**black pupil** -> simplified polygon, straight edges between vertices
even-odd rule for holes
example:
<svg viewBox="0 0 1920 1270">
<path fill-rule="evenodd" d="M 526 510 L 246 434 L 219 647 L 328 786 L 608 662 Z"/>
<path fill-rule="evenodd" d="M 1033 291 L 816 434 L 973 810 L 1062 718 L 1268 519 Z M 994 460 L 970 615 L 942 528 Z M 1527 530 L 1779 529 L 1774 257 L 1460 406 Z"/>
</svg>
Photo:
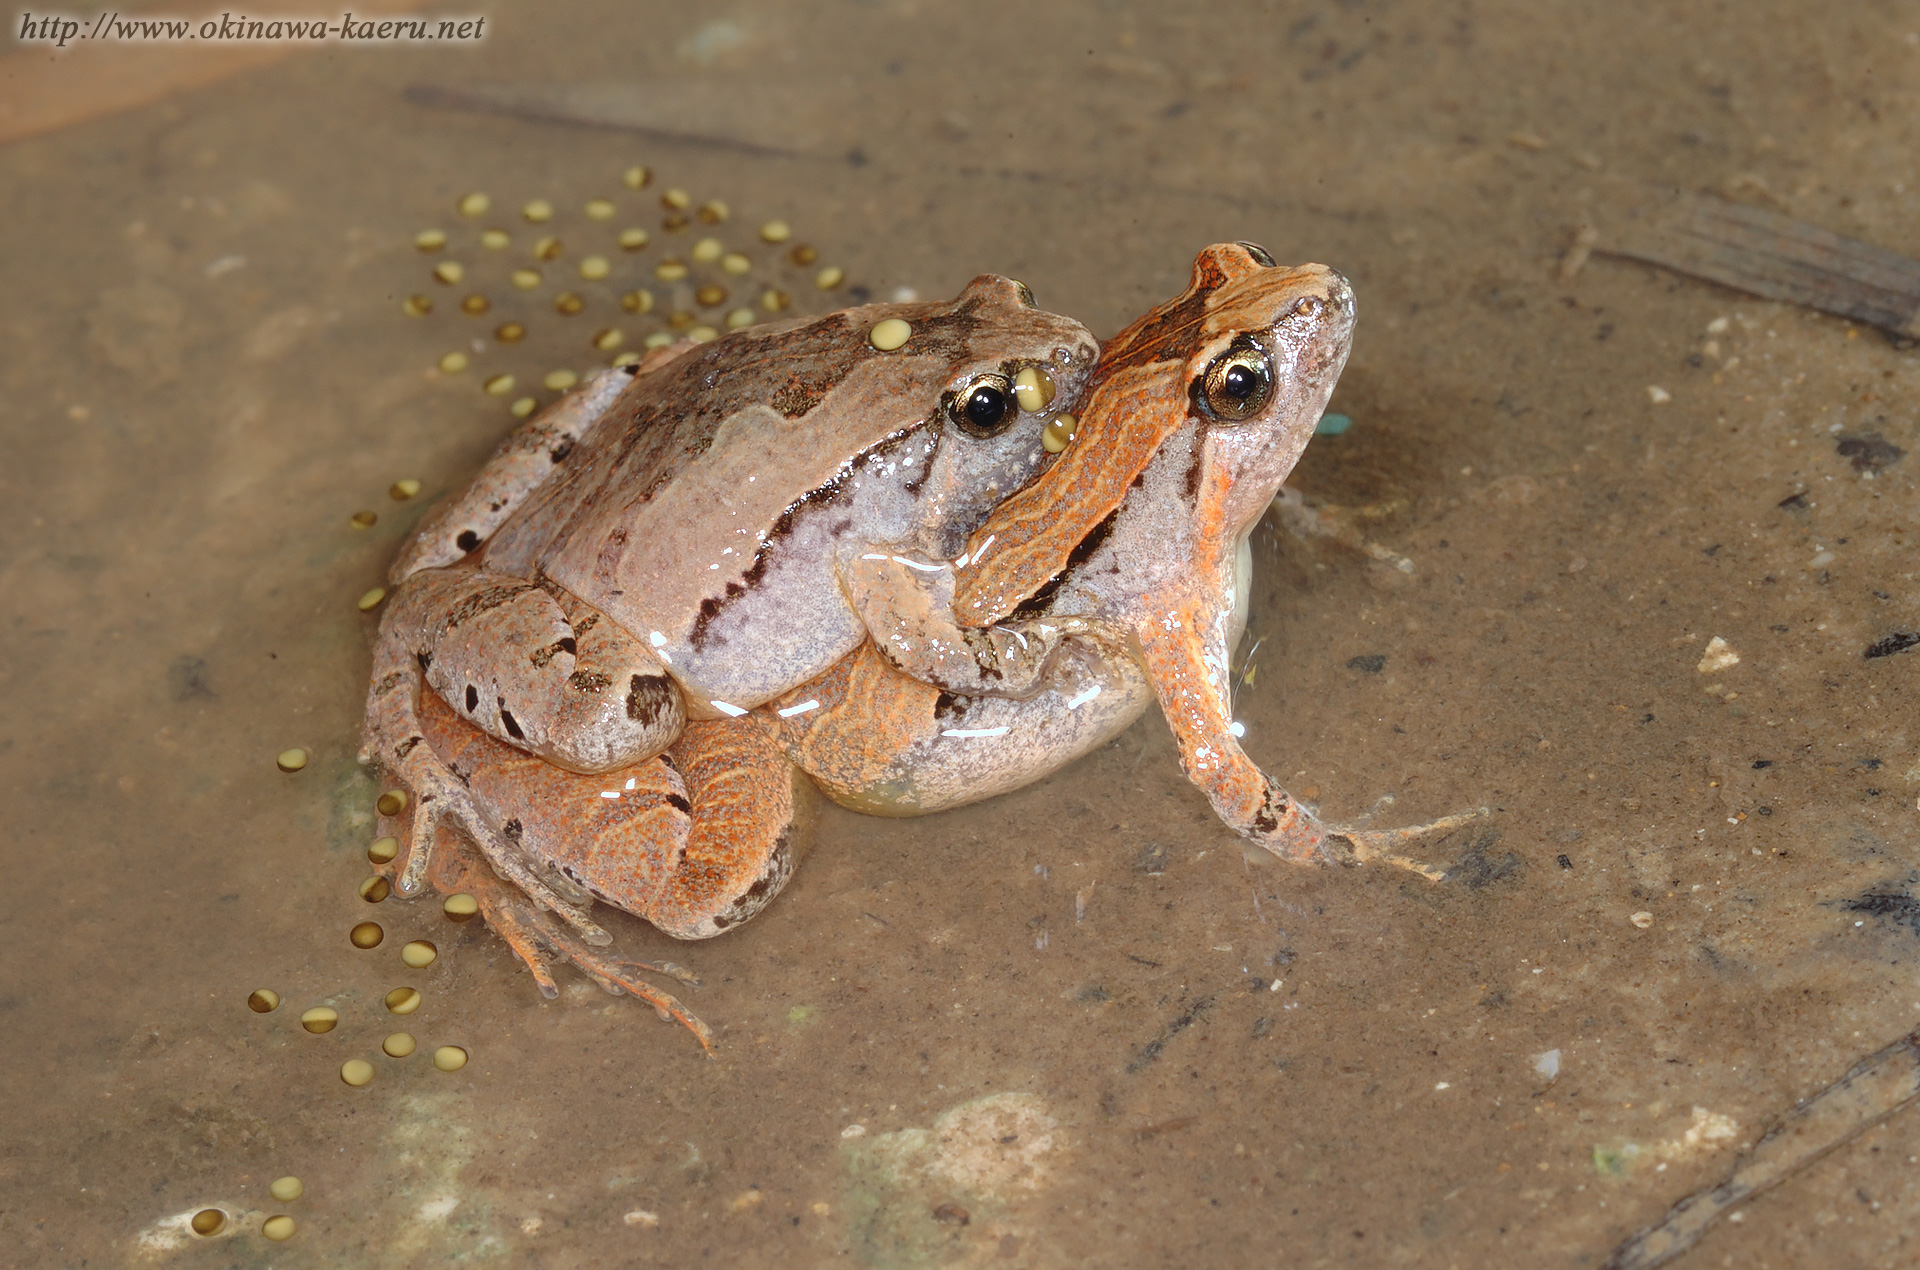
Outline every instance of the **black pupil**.
<svg viewBox="0 0 1920 1270">
<path fill-rule="evenodd" d="M 977 427 L 988 428 L 998 424 L 1006 414 L 1007 404 L 1005 395 L 995 387 L 983 385 L 975 388 L 968 396 L 965 407 L 965 412 L 969 421 Z"/>
<path fill-rule="evenodd" d="M 1240 401 L 1245 401 L 1255 393 L 1259 385 L 1259 377 L 1253 369 L 1247 366 L 1237 364 L 1228 368 L 1223 378 L 1223 391 L 1229 396 Z"/>
</svg>

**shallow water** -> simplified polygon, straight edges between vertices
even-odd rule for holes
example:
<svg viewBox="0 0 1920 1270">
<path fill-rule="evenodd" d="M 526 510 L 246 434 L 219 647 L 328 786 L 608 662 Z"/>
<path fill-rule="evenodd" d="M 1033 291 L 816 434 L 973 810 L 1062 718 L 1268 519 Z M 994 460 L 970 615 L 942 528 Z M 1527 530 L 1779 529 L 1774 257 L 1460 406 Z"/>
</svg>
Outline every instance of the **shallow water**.
<svg viewBox="0 0 1920 1270">
<path fill-rule="evenodd" d="M 1912 457 L 1859 471 L 1835 440 L 1869 432 L 1912 451 L 1920 362 L 1873 331 L 1603 257 L 1559 279 L 1572 231 L 1624 181 L 1720 189 L 1912 255 L 1919 36 L 1905 7 L 1652 7 L 1605 18 L 1575 6 L 1308 4 L 1184 13 L 1114 2 L 1077 6 L 741 3 L 721 18 L 668 4 L 500 5 L 477 49 L 330 49 L 0 148 L 7 394 L 4 806 L 0 1229 L 8 1265 L 691 1264 L 1241 1263 L 1586 1266 L 1728 1168 L 1785 1110 L 1918 1022 L 1916 651 L 1865 659 L 1875 642 L 1919 627 Z M 1358 288 L 1361 330 L 1334 406 L 1355 424 L 1312 445 L 1290 485 L 1413 567 L 1268 520 L 1257 534 L 1248 750 L 1336 818 L 1392 793 L 1394 822 L 1492 804 L 1486 824 L 1431 847 L 1463 867 L 1442 886 L 1374 872 L 1296 870 L 1249 858 L 1182 777 L 1157 718 L 1053 779 L 984 805 L 908 823 L 827 811 L 813 852 L 779 902 L 742 931 L 688 948 L 615 918 L 621 947 L 698 969 L 688 1002 L 718 1033 L 713 1062 L 683 1032 L 565 972 L 554 1003 L 483 927 L 449 925 L 433 905 L 358 900 L 375 787 L 353 763 L 372 621 L 354 609 L 426 503 L 465 480 L 512 418 L 465 373 L 438 372 L 458 315 L 399 313 L 432 264 L 411 243 L 476 188 L 502 207 L 614 197 L 631 163 L 734 209 L 727 233 L 782 215 L 859 285 L 948 296 L 977 272 L 1008 272 L 1103 334 L 1179 288 L 1197 247 L 1235 238 L 1342 268 Z M 1913 1260 L 1920 1134 L 1905 1111 L 1720 1225 L 1683 1265 L 1898 1265 Z M 654 123 L 693 141 L 409 105 L 406 85 L 599 83 L 672 83 Z M 213 1205 L 240 1217 L 227 1238 L 154 1237 L 157 1222 Z M 411 1060 L 381 1058 L 379 1038 L 402 1025 L 424 1044 Z M 449 1042 L 472 1051 L 463 1072 L 435 1072 L 424 1051 Z M 400 983 L 427 1000 L 402 1024 L 379 1001 Z M 440 960 L 407 972 L 398 946 L 433 938 Z M 372 914 L 387 941 L 361 953 L 345 932 Z M 342 1025 L 312 1037 L 297 1015 L 325 1002 Z M 257 1233 L 267 1212 L 299 1223 L 285 1245 Z M 349 1057 L 376 1062 L 366 1089 L 338 1080 Z M 264 1194 L 282 1173 L 307 1184 L 291 1205 Z M 288 776 L 273 756 L 297 744 L 313 761 Z M 271 1015 L 245 1008 L 260 986 L 285 998 Z M 1699 670 L 1715 636 L 1739 663 Z"/>
</svg>

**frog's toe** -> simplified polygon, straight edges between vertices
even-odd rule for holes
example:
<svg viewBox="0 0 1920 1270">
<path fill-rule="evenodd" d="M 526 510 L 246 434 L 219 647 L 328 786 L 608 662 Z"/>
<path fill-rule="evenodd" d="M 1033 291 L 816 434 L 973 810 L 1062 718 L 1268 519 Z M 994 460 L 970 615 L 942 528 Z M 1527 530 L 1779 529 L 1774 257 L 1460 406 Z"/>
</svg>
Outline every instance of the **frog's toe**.
<svg viewBox="0 0 1920 1270">
<path fill-rule="evenodd" d="M 1481 807 L 1416 825 L 1380 830 L 1351 827 L 1328 827 L 1323 854 L 1330 862 L 1358 864 L 1383 864 L 1413 872 L 1433 882 L 1446 880 L 1448 869 L 1426 863 L 1405 853 L 1405 846 L 1416 838 L 1451 832 L 1489 814 L 1491 809 Z"/>
</svg>

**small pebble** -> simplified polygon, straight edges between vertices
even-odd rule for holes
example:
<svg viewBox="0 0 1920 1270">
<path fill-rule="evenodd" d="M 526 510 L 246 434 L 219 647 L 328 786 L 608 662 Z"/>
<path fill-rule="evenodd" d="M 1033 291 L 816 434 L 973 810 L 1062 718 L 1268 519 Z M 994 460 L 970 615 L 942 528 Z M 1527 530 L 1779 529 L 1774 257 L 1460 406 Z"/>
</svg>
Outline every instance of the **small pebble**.
<svg viewBox="0 0 1920 1270">
<path fill-rule="evenodd" d="M 291 1175 L 278 1178 L 269 1184 L 269 1193 L 274 1200 L 283 1203 L 290 1203 L 300 1198 L 304 1192 L 304 1186 L 300 1179 Z"/>
<path fill-rule="evenodd" d="M 401 956 L 404 963 L 412 969 L 422 969 L 432 964 L 437 959 L 437 948 L 432 942 L 423 940 L 410 941 L 402 948 Z"/>
<path fill-rule="evenodd" d="M 307 751 L 303 748 L 294 747 L 280 752 L 276 758 L 276 764 L 281 771 L 289 773 L 296 772 L 304 768 L 307 764 L 309 756 Z"/>
<path fill-rule="evenodd" d="M 208 1208 L 196 1212 L 190 1220 L 190 1227 L 195 1234 L 209 1237 L 220 1233 L 225 1227 L 227 1223 L 226 1215 L 223 1210 L 216 1208 Z"/>
<path fill-rule="evenodd" d="M 464 892 L 447 896 L 443 904 L 443 912 L 448 919 L 457 923 L 463 923 L 475 917 L 479 910 L 477 899 L 472 895 Z"/>
<path fill-rule="evenodd" d="M 246 1000 L 249 1009 L 257 1013 L 268 1013 L 277 1009 L 281 1001 L 279 994 L 273 990 L 264 988 L 253 991 Z"/>
<path fill-rule="evenodd" d="M 1629 918 L 1630 923 L 1639 929 L 1648 929 L 1653 925 L 1654 917 L 1650 911 L 1643 910 L 1633 913 Z"/>
<path fill-rule="evenodd" d="M 373 1079 L 374 1069 L 368 1061 L 361 1059 L 351 1059 L 342 1064 L 340 1075 L 343 1082 L 352 1087 L 361 1087 L 367 1085 Z"/>
<path fill-rule="evenodd" d="M 759 236 L 761 240 L 769 244 L 777 244 L 787 241 L 791 236 L 791 229 L 787 222 L 776 219 L 764 223 L 759 230 Z"/>
<path fill-rule="evenodd" d="M 388 992 L 383 999 L 385 1007 L 394 1015 L 407 1015 L 417 1010 L 423 1001 L 422 995 L 415 989 L 410 987 L 396 987 Z"/>
<path fill-rule="evenodd" d="M 302 1027 L 310 1033 L 318 1035 L 330 1032 L 338 1023 L 338 1012 L 332 1007 L 321 1006 L 308 1009 L 302 1014 L 300 1020 Z"/>
<path fill-rule="evenodd" d="M 439 370 L 445 374 L 457 374 L 464 371 L 470 362 L 465 353 L 456 351 L 445 354 L 437 363 Z"/>
<path fill-rule="evenodd" d="M 406 792 L 396 789 L 386 791 L 380 795 L 376 802 L 376 810 L 379 815 L 386 817 L 397 817 L 408 805 Z"/>
<path fill-rule="evenodd" d="M 349 935 L 350 941 L 355 947 L 365 950 L 377 947 L 384 939 L 384 930 L 375 922 L 361 922 L 352 928 Z"/>
<path fill-rule="evenodd" d="M 467 1064 L 469 1056 L 466 1050 L 458 1046 L 448 1045 L 437 1048 L 433 1055 L 433 1063 L 436 1068 L 444 1072 L 455 1072 L 460 1070 Z"/>
<path fill-rule="evenodd" d="M 262 1226 L 262 1235 L 270 1241 L 284 1242 L 292 1238 L 296 1231 L 296 1225 L 291 1217 L 284 1215 L 276 1215 L 266 1219 Z"/>
<path fill-rule="evenodd" d="M 369 509 L 355 512 L 349 519 L 349 523 L 352 528 L 362 530 L 372 527 L 377 521 L 377 513 Z"/>
<path fill-rule="evenodd" d="M 530 201 L 523 207 L 522 212 L 524 219 L 531 223 L 544 223 L 552 218 L 554 211 L 552 204 L 544 199 L 535 199 Z"/>
<path fill-rule="evenodd" d="M 875 349 L 884 352 L 896 351 L 907 343 L 912 333 L 911 325 L 901 318 L 887 318 L 875 324 L 869 332 L 870 342 Z M 1030 368 L 1020 373 L 1024 376 L 1032 373 Z M 1020 392 L 1016 384 L 1016 396 Z"/>
<path fill-rule="evenodd" d="M 403 478 L 393 483 L 388 492 L 391 499 L 402 501 L 417 496 L 423 488 L 420 480 L 413 478 Z"/>
<path fill-rule="evenodd" d="M 485 214 L 491 207 L 490 197 L 480 192 L 472 192 L 462 197 L 456 205 L 460 214 L 470 217 L 477 217 Z"/>
<path fill-rule="evenodd" d="M 1649 385 L 1646 391 L 1651 404 L 1664 404 L 1672 400 L 1672 395 L 1669 391 L 1658 385 Z"/>
<path fill-rule="evenodd" d="M 387 1036 L 382 1043 L 382 1051 L 391 1058 L 403 1058 L 411 1055 L 416 1050 L 416 1040 L 411 1034 L 404 1032 L 397 1032 Z"/>
<path fill-rule="evenodd" d="M 378 607 L 387 595 L 384 587 L 374 587 L 365 592 L 357 599 L 356 604 L 357 609 L 362 612 L 369 612 Z M 304 753 L 301 760 L 304 766 Z"/>
<path fill-rule="evenodd" d="M 391 885 L 387 878 L 379 875 L 372 875 L 359 884 L 357 892 L 362 899 L 369 903 L 380 903 L 391 895 Z"/>
</svg>

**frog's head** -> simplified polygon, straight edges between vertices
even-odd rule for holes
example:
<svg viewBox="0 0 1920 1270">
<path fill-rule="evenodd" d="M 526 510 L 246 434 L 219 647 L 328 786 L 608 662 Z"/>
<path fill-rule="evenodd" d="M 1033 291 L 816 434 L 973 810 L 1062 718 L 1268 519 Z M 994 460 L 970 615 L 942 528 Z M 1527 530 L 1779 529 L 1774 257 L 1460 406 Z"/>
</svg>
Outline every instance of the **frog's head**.
<svg viewBox="0 0 1920 1270">
<path fill-rule="evenodd" d="M 1313 434 L 1349 352 L 1355 313 L 1352 288 L 1342 275 L 1320 264 L 1280 267 L 1261 247 L 1237 242 L 1207 248 L 1197 259 L 1187 301 L 1195 306 L 1183 370 L 1189 417 L 1201 431 L 1202 479 L 1222 528 L 1234 536 L 1248 529 L 1265 510 Z"/>
</svg>

